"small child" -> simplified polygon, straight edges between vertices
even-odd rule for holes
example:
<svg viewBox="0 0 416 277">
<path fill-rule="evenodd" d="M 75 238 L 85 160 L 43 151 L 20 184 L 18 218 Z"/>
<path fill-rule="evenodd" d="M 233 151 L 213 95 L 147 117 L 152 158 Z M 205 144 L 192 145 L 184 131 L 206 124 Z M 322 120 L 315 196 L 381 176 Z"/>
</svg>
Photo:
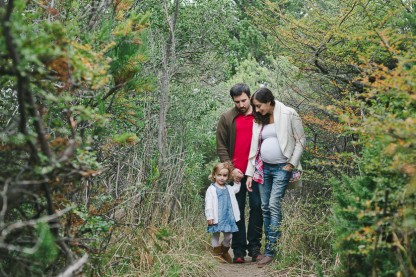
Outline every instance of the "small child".
<svg viewBox="0 0 416 277">
<path fill-rule="evenodd" d="M 205 202 L 205 213 L 208 225 L 207 230 L 208 233 L 212 233 L 213 256 L 222 262 L 232 263 L 232 259 L 228 251 L 230 247 L 230 243 L 232 238 L 232 232 L 239 231 L 236 222 L 240 220 L 240 213 L 235 194 L 239 192 L 241 186 L 241 182 L 234 182 L 234 186 L 227 185 L 226 182 L 231 179 L 231 174 L 233 167 L 231 163 L 218 163 L 213 169 L 209 179 L 213 182 L 206 191 Z M 222 242 L 220 245 L 220 232 L 223 232 L 224 237 Z"/>
</svg>

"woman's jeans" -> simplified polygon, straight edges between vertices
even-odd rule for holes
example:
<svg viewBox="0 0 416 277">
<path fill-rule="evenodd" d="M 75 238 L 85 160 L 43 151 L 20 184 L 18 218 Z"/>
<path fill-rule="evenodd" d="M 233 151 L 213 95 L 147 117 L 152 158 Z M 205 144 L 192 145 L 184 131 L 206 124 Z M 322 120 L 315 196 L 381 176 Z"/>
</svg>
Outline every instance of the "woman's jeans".
<svg viewBox="0 0 416 277">
<path fill-rule="evenodd" d="M 267 256 L 275 256 L 275 251 L 274 247 L 281 234 L 280 227 L 282 218 L 281 203 L 283 198 L 291 176 L 291 172 L 281 169 L 288 163 L 272 164 L 264 163 L 264 167 L 263 171 L 264 175 L 264 180 L 263 184 L 258 184 L 259 188 L 262 205 L 261 204 L 262 210 L 265 234 L 266 236 L 266 245 L 264 254 Z"/>
</svg>

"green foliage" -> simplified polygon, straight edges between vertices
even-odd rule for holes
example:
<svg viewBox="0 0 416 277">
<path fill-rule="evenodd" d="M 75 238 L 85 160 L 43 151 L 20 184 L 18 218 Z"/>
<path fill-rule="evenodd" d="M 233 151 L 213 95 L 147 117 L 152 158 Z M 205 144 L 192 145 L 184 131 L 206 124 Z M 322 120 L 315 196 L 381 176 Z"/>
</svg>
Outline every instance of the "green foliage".
<svg viewBox="0 0 416 277">
<path fill-rule="evenodd" d="M 250 19 L 245 18 L 236 22 L 233 27 L 229 32 L 230 36 L 229 40 L 226 45 L 229 48 L 230 54 L 229 62 L 232 68 L 233 76 L 237 73 L 236 71 L 237 67 L 241 65 L 247 59 L 254 58 L 258 63 L 263 62 L 267 60 L 266 56 L 272 47 L 271 41 L 267 40 L 264 34 L 261 33 L 252 23 Z"/>
<path fill-rule="evenodd" d="M 408 215 L 408 209 L 415 206 L 415 192 L 406 193 L 414 185 L 416 156 L 415 146 L 415 128 L 416 108 L 414 94 L 416 87 L 414 82 L 415 76 L 414 65 L 411 61 L 415 58 L 413 48 L 416 41 L 411 28 L 404 28 L 403 21 L 389 18 L 376 31 L 379 43 L 370 44 L 360 54 L 363 61 L 363 76 L 367 88 L 361 96 L 362 101 L 348 101 L 352 106 L 361 107 L 366 120 L 361 121 L 359 116 L 350 113 L 348 121 L 357 123 L 353 129 L 360 134 L 360 143 L 363 147 L 358 164 L 360 172 L 357 176 L 346 178 L 342 182 L 334 182 L 334 194 L 338 203 L 334 210 L 336 218 L 334 224 L 337 236 L 336 247 L 342 254 L 343 273 L 349 275 L 353 273 L 364 277 L 369 271 L 379 276 L 388 276 L 400 274 L 411 276 L 415 273 L 414 258 L 416 254 L 413 244 L 415 237 L 411 230 L 415 228 L 413 217 Z M 378 47 L 380 55 L 376 60 L 377 66 L 372 62 L 367 63 L 367 58 Z M 404 11 L 398 6 L 391 5 L 389 13 L 394 14 L 400 19 Z M 407 31 L 398 35 L 396 28 L 403 28 Z M 380 3 L 368 9 L 380 8 Z"/>
<path fill-rule="evenodd" d="M 117 136 L 114 137 L 114 141 L 117 143 L 122 144 L 131 144 L 136 142 L 137 141 L 137 137 L 136 134 L 130 133 L 124 133 L 126 134 L 121 134 Z"/>
<path fill-rule="evenodd" d="M 38 237 L 38 242 L 36 252 L 28 256 L 38 262 L 39 262 L 45 267 L 54 261 L 58 255 L 58 249 L 55 243 L 55 238 L 51 232 L 49 224 L 40 222 L 36 224 L 36 234 Z"/>
<path fill-rule="evenodd" d="M 103 189 L 87 185 L 92 177 L 100 173 L 104 164 L 98 158 L 108 144 L 114 144 L 113 137 L 119 145 L 134 144 L 138 138 L 136 132 L 141 126 L 128 117 L 143 118 L 143 113 L 137 99 L 138 94 L 152 89 L 148 81 L 153 78 L 144 76 L 142 65 L 146 60 L 146 48 L 142 45 L 146 38 L 147 21 L 149 16 L 136 13 L 126 1 L 121 1 L 116 9 L 106 4 L 96 6 L 101 10 L 89 9 L 95 3 L 88 1 L 56 1 L 49 3 L 18 0 L 1 4 L 0 71 L 1 97 L 0 106 L 0 124 L 5 127 L 0 133 L 1 162 L 0 187 L 7 193 L 0 198 L 2 210 L 1 224 L 2 228 L 21 222 L 36 221 L 47 215 L 54 215 L 64 208 L 86 202 L 88 207 L 65 216 L 65 220 L 56 219 L 53 237 L 47 224 L 37 223 L 37 232 L 10 232 L 0 239 L 9 241 L 13 247 L 2 247 L 0 253 L 0 268 L 5 268 L 16 276 L 32 271 L 39 275 L 56 275 L 68 266 L 68 262 L 84 252 L 100 252 L 105 245 L 105 240 L 114 222 L 105 217 L 114 201 L 111 197 L 105 204 L 100 203 L 100 198 L 87 192 L 97 189 L 102 193 Z M 36 241 L 38 236 L 40 244 L 37 250 L 28 260 L 23 252 L 15 251 L 27 241 Z M 75 242 L 84 238 L 90 239 L 84 244 Z M 9 19 L 6 11 L 11 11 Z M 58 249 L 57 240 L 61 243 Z"/>
<path fill-rule="evenodd" d="M 233 105 L 228 93 L 230 87 L 237 82 L 248 82 L 253 92 L 263 83 L 275 92 L 278 100 L 296 108 L 301 114 L 310 143 L 303 157 L 305 191 L 289 193 L 278 260 L 274 269 L 284 274 L 339 275 L 367 276 L 369 272 L 376 276 L 415 275 L 415 158 L 415 22 L 414 1 L 231 1 L 179 1 L 174 34 L 168 25 L 173 22 L 176 2 L 142 1 L 32 1 L 14 0 L 0 4 L 0 126 L 0 189 L 8 194 L 0 199 L 0 207 L 8 200 L 0 225 L 5 230 L 17 222 L 37 227 L 18 228 L 7 234 L 2 231 L 0 255 L 0 270 L 10 275 L 57 275 L 70 265 L 68 255 L 75 259 L 87 252 L 91 258 L 85 267 L 86 275 L 114 276 L 131 275 L 162 276 L 203 276 L 213 267 L 200 253 L 208 250 L 202 199 L 210 168 L 217 159 L 215 151 L 215 126 L 220 114 Z M 163 129 L 166 139 L 166 160 L 160 163 L 161 156 L 158 152 L 159 119 L 167 119 Z M 53 227 L 39 219 L 75 205 L 74 210 L 57 219 L 61 227 Z M 14 4 L 10 19 L 6 18 L 5 6 Z M 331 174 L 344 177 L 333 179 L 331 188 L 326 183 Z M 26 251 L 35 244 L 34 252 Z"/>
<path fill-rule="evenodd" d="M 108 220 L 100 216 L 92 216 L 87 212 L 79 207 L 74 213 L 81 218 L 84 222 L 81 228 L 80 227 L 80 232 L 90 232 L 94 234 L 94 238 L 97 239 L 99 238 L 101 233 L 103 234 L 108 232 L 112 226 L 113 226 L 114 222 L 110 220 Z"/>
<path fill-rule="evenodd" d="M 366 276 L 370 274 L 380 276 L 402 275 L 411 276 L 415 274 L 414 251 L 414 234 L 409 228 L 414 222 L 414 217 L 409 215 L 409 207 L 414 207 L 414 190 L 408 190 L 414 186 L 415 143 L 414 62 L 415 33 L 413 16 L 415 5 L 413 1 L 404 3 L 396 1 L 314 1 L 306 3 L 298 10 L 287 7 L 287 1 L 266 1 L 263 9 L 254 10 L 259 28 L 274 39 L 286 56 L 302 71 L 302 75 L 309 77 L 309 87 L 314 93 L 308 93 L 306 99 L 316 101 L 303 119 L 312 135 L 313 148 L 308 149 L 314 160 L 306 163 L 319 172 L 319 167 L 326 167 L 318 176 L 327 177 L 333 171 L 335 177 L 332 182 L 335 202 L 333 227 L 335 234 L 333 243 L 342 260 L 337 275 Z M 345 176 L 340 180 L 339 175 Z"/>
</svg>

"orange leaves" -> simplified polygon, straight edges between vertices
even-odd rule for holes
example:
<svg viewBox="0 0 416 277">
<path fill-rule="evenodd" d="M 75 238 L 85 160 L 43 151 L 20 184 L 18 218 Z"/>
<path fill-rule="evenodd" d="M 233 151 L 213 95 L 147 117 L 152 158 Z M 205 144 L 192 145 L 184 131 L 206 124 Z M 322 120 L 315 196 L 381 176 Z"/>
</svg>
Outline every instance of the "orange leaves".
<svg viewBox="0 0 416 277">
<path fill-rule="evenodd" d="M 118 198 L 113 201 L 108 201 L 104 202 L 101 206 L 98 207 L 90 205 L 92 206 L 90 206 L 88 211 L 90 215 L 102 215 L 107 213 L 111 210 L 121 202 L 121 200 L 122 199 Z"/>
<path fill-rule="evenodd" d="M 85 171 L 81 171 L 80 173 L 82 177 L 87 178 L 97 176 L 100 172 L 101 171 L 93 170 L 87 170 Z"/>
<path fill-rule="evenodd" d="M 50 61 L 46 64 L 49 69 L 56 75 L 57 75 L 59 79 L 63 84 L 63 86 L 59 88 L 59 91 L 67 90 L 70 86 L 71 69 L 66 58 L 64 57 L 59 57 Z"/>
<path fill-rule="evenodd" d="M 411 176 L 415 176 L 416 170 L 416 166 L 412 164 L 406 164 L 404 165 L 403 166 L 403 170 L 407 175 Z"/>
<path fill-rule="evenodd" d="M 374 242 L 376 232 L 375 232 L 374 228 L 370 227 L 363 227 L 352 233 L 345 239 L 348 240 L 352 240 L 358 242 L 368 243 L 372 244 L 373 240 Z M 360 252 L 361 252 L 365 251 L 365 247 L 359 247 Z"/>
<path fill-rule="evenodd" d="M 48 13 L 54 16 L 59 15 L 59 11 L 57 9 L 50 7 L 48 7 L 47 10 Z"/>
<path fill-rule="evenodd" d="M 342 133 L 343 125 L 337 122 L 333 121 L 329 119 L 321 119 L 311 114 L 305 114 L 307 115 L 302 115 L 302 120 L 307 124 L 317 125 L 320 129 L 324 130 L 332 134 L 340 134 Z"/>
<path fill-rule="evenodd" d="M 58 137 L 56 138 L 50 142 L 51 146 L 56 147 L 62 146 L 66 146 L 68 142 L 68 138 L 60 137 Z"/>
<path fill-rule="evenodd" d="M 109 66 L 109 59 L 104 57 L 104 53 L 100 52 L 95 52 L 91 45 L 87 44 L 82 44 L 75 42 L 71 42 L 71 45 L 74 49 L 76 54 L 73 58 L 71 62 L 74 69 L 74 77 L 86 82 L 92 89 L 96 90 L 109 83 L 109 77 L 107 74 L 107 70 Z"/>
</svg>

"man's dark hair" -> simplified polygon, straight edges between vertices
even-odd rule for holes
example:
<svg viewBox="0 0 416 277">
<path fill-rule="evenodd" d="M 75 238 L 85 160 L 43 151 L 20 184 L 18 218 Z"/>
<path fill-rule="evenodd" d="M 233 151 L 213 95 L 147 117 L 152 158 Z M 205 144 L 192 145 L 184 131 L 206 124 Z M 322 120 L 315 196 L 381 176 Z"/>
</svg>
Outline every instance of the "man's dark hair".
<svg viewBox="0 0 416 277">
<path fill-rule="evenodd" d="M 250 89 L 248 85 L 243 83 L 237 83 L 239 84 L 235 84 L 230 90 L 230 96 L 233 98 L 239 96 L 243 93 L 245 93 L 250 99 Z"/>
</svg>

